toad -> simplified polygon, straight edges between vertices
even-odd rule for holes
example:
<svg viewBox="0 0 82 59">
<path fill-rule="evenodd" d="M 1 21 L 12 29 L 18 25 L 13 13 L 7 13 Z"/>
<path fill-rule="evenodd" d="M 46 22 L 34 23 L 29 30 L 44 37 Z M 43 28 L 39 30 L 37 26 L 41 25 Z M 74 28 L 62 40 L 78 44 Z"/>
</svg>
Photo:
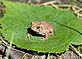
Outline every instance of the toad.
<svg viewBox="0 0 82 59">
<path fill-rule="evenodd" d="M 44 21 L 33 21 L 31 25 L 31 30 L 32 30 L 37 33 L 44 36 L 44 39 L 47 40 L 49 36 L 49 35 L 53 35 L 53 26 L 50 24 Z"/>
</svg>

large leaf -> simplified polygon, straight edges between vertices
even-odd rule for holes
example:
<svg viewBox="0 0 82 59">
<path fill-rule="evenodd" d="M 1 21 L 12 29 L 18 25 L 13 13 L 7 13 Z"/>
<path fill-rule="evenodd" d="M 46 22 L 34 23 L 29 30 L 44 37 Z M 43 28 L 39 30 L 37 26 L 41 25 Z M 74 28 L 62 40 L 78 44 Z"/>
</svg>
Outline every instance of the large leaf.
<svg viewBox="0 0 82 59">
<path fill-rule="evenodd" d="M 53 52 L 59 53 L 64 51 L 68 49 L 69 48 L 69 44 L 73 43 L 74 44 L 81 44 L 82 42 L 82 34 L 81 36 L 82 28 L 81 29 L 82 24 L 81 21 L 77 19 L 75 15 L 71 12 L 66 10 L 62 10 L 62 11 L 49 6 L 35 6 L 22 3 L 14 2 L 16 3 L 4 1 L 4 3 L 6 6 L 6 13 L 4 17 L 0 19 L 0 23 L 3 29 L 0 30 L 3 35 L 8 42 L 10 42 L 11 38 L 11 34 L 14 32 L 15 33 L 14 38 L 13 44 L 14 44 L 18 47 L 23 48 L 28 50 L 32 50 L 40 52 L 46 52 L 55 53 Z M 53 36 L 49 36 L 48 40 L 44 41 L 43 42 L 42 38 L 35 36 L 30 37 L 30 41 L 29 38 L 25 37 L 27 36 L 27 29 L 31 24 L 32 21 L 36 21 L 34 20 L 41 21 L 45 21 L 51 23 L 54 27 L 54 34 Z"/>
</svg>

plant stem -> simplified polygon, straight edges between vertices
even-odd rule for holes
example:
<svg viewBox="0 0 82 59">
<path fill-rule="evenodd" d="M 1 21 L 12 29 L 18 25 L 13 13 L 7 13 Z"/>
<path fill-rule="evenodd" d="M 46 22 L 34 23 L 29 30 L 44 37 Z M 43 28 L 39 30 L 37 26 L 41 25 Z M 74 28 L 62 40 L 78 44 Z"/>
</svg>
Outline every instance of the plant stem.
<svg viewBox="0 0 82 59">
<path fill-rule="evenodd" d="M 12 33 L 10 44 L 7 51 L 7 55 L 6 55 L 5 59 L 10 59 L 8 58 L 10 53 L 13 41 L 14 35 L 14 33 Z"/>
<path fill-rule="evenodd" d="M 74 46 L 70 44 L 70 45 L 81 58 L 82 56 L 82 54 L 74 47 L 72 47 Z"/>
</svg>

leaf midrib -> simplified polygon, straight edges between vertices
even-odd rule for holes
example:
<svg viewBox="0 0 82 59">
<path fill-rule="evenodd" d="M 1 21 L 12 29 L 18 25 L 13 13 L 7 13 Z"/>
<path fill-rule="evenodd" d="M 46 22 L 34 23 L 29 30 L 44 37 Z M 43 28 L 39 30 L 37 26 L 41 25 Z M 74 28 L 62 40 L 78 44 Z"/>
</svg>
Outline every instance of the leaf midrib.
<svg viewBox="0 0 82 59">
<path fill-rule="evenodd" d="M 82 34 L 82 33 L 76 29 L 66 25 L 60 23 L 56 21 L 53 21 L 56 23 L 67 28 L 72 30 L 80 34 L 81 36 Z"/>
</svg>

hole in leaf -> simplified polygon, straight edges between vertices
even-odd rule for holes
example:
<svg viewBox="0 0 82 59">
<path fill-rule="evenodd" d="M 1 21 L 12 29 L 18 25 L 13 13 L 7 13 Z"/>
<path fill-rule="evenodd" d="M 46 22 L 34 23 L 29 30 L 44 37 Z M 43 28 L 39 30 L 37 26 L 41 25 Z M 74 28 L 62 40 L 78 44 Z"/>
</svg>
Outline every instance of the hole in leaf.
<svg viewBox="0 0 82 59">
<path fill-rule="evenodd" d="M 44 37 L 44 35 L 39 34 L 31 29 L 32 28 L 28 28 L 27 30 L 28 32 L 27 33 L 33 36 L 42 37 Z"/>
</svg>

